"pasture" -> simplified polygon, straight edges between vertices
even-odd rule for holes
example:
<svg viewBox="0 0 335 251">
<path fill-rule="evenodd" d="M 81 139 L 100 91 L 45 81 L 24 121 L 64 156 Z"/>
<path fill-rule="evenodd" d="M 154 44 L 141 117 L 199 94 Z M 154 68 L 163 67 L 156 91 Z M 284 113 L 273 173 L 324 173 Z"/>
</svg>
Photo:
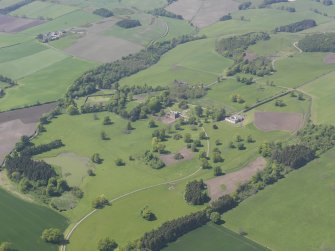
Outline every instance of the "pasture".
<svg viewBox="0 0 335 251">
<path fill-rule="evenodd" d="M 13 243 L 18 250 L 33 251 L 57 251 L 57 246 L 45 243 L 40 237 L 42 232 L 45 228 L 56 227 L 61 229 L 65 229 L 67 222 L 66 218 L 46 207 L 24 201 L 6 192 L 2 189 L 0 189 L 0 205 L 1 209 L 0 220 L 2 226 L 0 232 L 0 242 L 8 241 Z"/>
<path fill-rule="evenodd" d="M 243 230 L 247 233 L 249 238 L 253 239 L 273 250 L 284 251 L 288 250 L 305 251 L 331 250 L 335 248 L 334 235 L 332 227 L 335 223 L 335 218 L 333 212 L 334 205 L 333 195 L 335 176 L 333 165 L 335 158 L 335 148 L 328 152 L 301 169 L 290 173 L 286 178 L 281 180 L 276 184 L 269 187 L 248 199 L 231 211 L 225 214 L 224 219 L 226 221 L 225 226 L 235 231 Z"/>
<path fill-rule="evenodd" d="M 233 232 L 222 226 L 211 224 L 209 224 L 197 229 L 186 235 L 182 237 L 175 242 L 171 244 L 166 248 L 163 249 L 163 251 L 178 251 L 189 250 L 200 251 L 204 250 L 219 251 L 264 251 L 268 250 L 268 249 L 252 241 Z"/>
</svg>

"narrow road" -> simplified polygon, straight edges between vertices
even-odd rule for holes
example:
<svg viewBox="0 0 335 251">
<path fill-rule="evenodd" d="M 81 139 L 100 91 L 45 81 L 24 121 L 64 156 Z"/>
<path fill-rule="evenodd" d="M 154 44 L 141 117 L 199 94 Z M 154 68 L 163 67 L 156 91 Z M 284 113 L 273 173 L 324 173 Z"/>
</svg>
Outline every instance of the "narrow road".
<svg viewBox="0 0 335 251">
<path fill-rule="evenodd" d="M 296 42 L 294 42 L 293 45 L 299 52 L 300 53 L 304 52 L 298 47 L 298 41 Z"/>
<path fill-rule="evenodd" d="M 136 193 L 154 188 L 161 186 L 175 183 L 186 180 L 187 179 L 193 176 L 202 170 L 202 167 L 201 167 L 191 174 L 179 179 L 169 181 L 150 186 L 149 186 L 132 191 L 115 198 L 109 201 L 109 203 L 112 203 L 121 199 L 127 197 Z M 84 221 L 98 211 L 103 209 L 94 209 L 78 221 L 65 236 L 65 240 L 69 241 L 71 237 L 74 232 L 79 226 Z M 208 135 L 204 127 L 202 127 L 202 128 L 206 135 L 207 139 L 207 157 L 209 156 L 210 144 Z M 60 250 L 62 251 L 66 251 L 66 244 L 62 245 Z"/>
</svg>

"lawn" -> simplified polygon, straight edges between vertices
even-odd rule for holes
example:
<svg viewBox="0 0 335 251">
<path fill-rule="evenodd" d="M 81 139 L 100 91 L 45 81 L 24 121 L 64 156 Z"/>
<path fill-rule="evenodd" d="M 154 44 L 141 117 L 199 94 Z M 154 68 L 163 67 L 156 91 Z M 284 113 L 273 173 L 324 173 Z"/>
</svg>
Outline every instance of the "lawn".
<svg viewBox="0 0 335 251">
<path fill-rule="evenodd" d="M 252 241 L 233 232 L 222 226 L 211 224 L 209 224 L 197 229 L 186 235 L 180 238 L 175 242 L 171 244 L 166 248 L 162 251 L 181 251 L 188 250 L 201 251 L 205 250 L 216 251 L 264 251 L 268 250 L 268 249 Z"/>
<path fill-rule="evenodd" d="M 205 83 L 211 83 L 217 80 L 218 76 L 222 75 L 224 69 L 231 65 L 232 61 L 223 57 L 216 53 L 214 46 L 215 41 L 212 39 L 205 39 L 187 43 L 179 46 L 165 54 L 157 64 L 130 77 L 122 79 L 119 84 L 128 85 L 142 85 L 146 84 L 156 86 L 161 85 L 167 85 L 171 83 L 176 79 L 196 84 Z"/>
<path fill-rule="evenodd" d="M 248 237 L 274 250 L 281 251 L 293 250 L 300 251 L 309 251 L 332 250 L 335 248 L 335 237 L 333 229 L 335 222 L 335 216 L 333 212 L 335 205 L 333 198 L 335 179 L 335 172 L 333 164 L 335 160 L 335 149 L 328 152 L 318 159 L 297 171 L 295 171 L 276 184 L 269 187 L 248 199 L 235 209 L 225 214 L 224 219 L 227 227 L 235 231 L 242 229 L 248 234 Z"/>
<path fill-rule="evenodd" d="M 334 124 L 334 120 L 332 107 L 334 106 L 334 102 L 333 93 L 334 88 L 335 72 L 332 72 L 308 84 L 301 89 L 312 96 L 312 119 L 314 123 L 327 123 Z"/>
<path fill-rule="evenodd" d="M 73 7 L 65 5 L 55 4 L 51 2 L 33 1 L 35 2 L 33 2 L 18 9 L 13 12 L 11 12 L 11 15 L 16 16 L 22 16 L 30 18 L 38 18 L 49 19 L 53 19 L 71 12 L 77 9 Z"/>
<path fill-rule="evenodd" d="M 17 86 L 7 90 L 6 96 L 0 100 L 0 110 L 5 110 L 17 107 L 21 107 L 34 104 L 38 102 L 44 102 L 56 100 L 64 96 L 67 89 L 80 74 L 95 66 L 95 64 L 88 62 L 72 58 L 66 58 L 19 80 Z M 50 50 L 46 50 L 47 53 Z M 42 63 L 40 67 L 43 67 Z M 71 71 L 67 70 L 71 68 Z"/>
<path fill-rule="evenodd" d="M 6 192 L 2 189 L 0 189 L 0 206 L 1 210 L 0 219 L 1 224 L 0 237 L 0 242 L 8 241 L 13 243 L 18 250 L 31 251 L 55 251 L 59 249 L 54 245 L 46 244 L 40 237 L 42 232 L 45 228 L 56 227 L 61 229 L 65 229 L 67 225 L 67 221 L 66 218 L 46 207 L 24 201 Z"/>
</svg>

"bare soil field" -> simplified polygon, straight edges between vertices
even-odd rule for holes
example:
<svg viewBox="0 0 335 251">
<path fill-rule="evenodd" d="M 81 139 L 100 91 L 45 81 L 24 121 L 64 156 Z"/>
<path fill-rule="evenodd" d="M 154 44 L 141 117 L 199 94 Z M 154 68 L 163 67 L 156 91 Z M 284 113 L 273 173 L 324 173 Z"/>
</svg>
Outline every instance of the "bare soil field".
<svg viewBox="0 0 335 251">
<path fill-rule="evenodd" d="M 261 130 L 264 131 L 271 131 L 280 130 L 294 132 L 298 130 L 302 127 L 304 120 L 303 114 L 299 113 L 285 112 L 255 112 L 255 118 L 254 122 L 256 127 Z"/>
<path fill-rule="evenodd" d="M 179 15 L 182 15 L 184 19 L 190 21 L 194 25 L 201 28 L 208 26 L 218 21 L 222 16 L 227 14 L 238 10 L 239 3 L 232 0 L 205 0 L 207 1 L 201 0 L 178 0 L 172 4 L 167 7 L 167 10 Z"/>
<path fill-rule="evenodd" d="M 0 113 L 0 164 L 3 162 L 4 158 L 7 154 L 11 152 L 15 145 L 19 140 L 21 136 L 26 135 L 33 135 L 36 129 L 36 125 L 40 118 L 44 113 L 48 112 L 53 109 L 56 105 L 56 103 L 52 103 L 39 106 Z"/>
<path fill-rule="evenodd" d="M 85 29 L 84 34 L 77 42 L 65 50 L 65 52 L 77 57 L 98 62 L 103 63 L 111 62 L 133 53 L 135 53 L 143 49 L 143 46 L 135 43 L 130 42 L 126 40 L 109 36 L 105 36 L 104 33 L 107 29 L 111 28 L 116 23 L 117 19 L 111 18 L 106 20 L 98 22 L 93 24 L 89 27 Z"/>
<path fill-rule="evenodd" d="M 168 166 L 181 162 L 181 161 L 190 160 L 194 157 L 194 153 L 189 149 L 185 148 L 179 151 L 179 153 L 185 158 L 178 160 L 177 161 L 174 157 L 175 154 L 168 154 L 162 155 L 160 156 L 161 160 L 165 163 L 166 166 Z"/>
<path fill-rule="evenodd" d="M 158 121 L 162 122 L 164 124 L 169 125 L 174 123 L 177 119 L 172 118 L 167 115 L 160 117 L 158 117 Z"/>
<path fill-rule="evenodd" d="M 334 64 L 335 62 L 335 53 L 329 53 L 325 56 L 324 60 L 325 64 Z"/>
<path fill-rule="evenodd" d="M 210 196 L 211 200 L 215 200 L 224 195 L 231 194 L 237 189 L 238 185 L 248 181 L 254 175 L 259 171 L 263 170 L 266 166 L 266 160 L 262 157 L 258 157 L 258 158 L 239 171 L 234 172 L 208 180 L 205 183 L 207 184 L 209 196 Z M 226 189 L 222 190 L 222 185 L 224 185 Z"/>
<path fill-rule="evenodd" d="M 3 15 L 0 15 L 0 32 L 4 32 L 11 33 L 19 32 L 32 27 L 35 26 L 36 26 L 46 21 L 40 20 L 39 20 L 23 18 L 16 17 Z"/>
</svg>

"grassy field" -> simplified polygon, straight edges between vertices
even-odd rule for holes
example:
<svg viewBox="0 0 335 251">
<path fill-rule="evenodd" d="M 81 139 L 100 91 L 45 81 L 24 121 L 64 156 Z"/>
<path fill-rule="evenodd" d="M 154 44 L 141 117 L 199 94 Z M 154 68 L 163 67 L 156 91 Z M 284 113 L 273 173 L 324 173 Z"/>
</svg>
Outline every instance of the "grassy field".
<svg viewBox="0 0 335 251">
<path fill-rule="evenodd" d="M 335 158 L 335 150 L 333 149 L 318 159 L 301 169 L 290 174 L 284 179 L 254 196 L 248 199 L 235 209 L 225 214 L 224 219 L 226 222 L 226 226 L 235 231 L 242 229 L 247 232 L 249 237 L 265 245 L 274 250 L 283 251 L 289 250 L 306 251 L 333 250 L 335 247 L 333 226 L 335 222 L 333 211 L 335 204 L 332 196 L 334 188 L 335 176 L 333 165 Z"/>
<path fill-rule="evenodd" d="M 229 230 L 224 227 L 212 224 L 205 225 L 207 226 L 199 228 L 184 236 L 179 239 L 174 243 L 173 243 L 163 250 L 166 251 L 178 251 L 189 250 L 200 251 L 204 250 L 219 251 L 263 251 L 268 250 L 260 245 Z"/>
<path fill-rule="evenodd" d="M 18 80 L 19 85 L 8 90 L 6 96 L 0 100 L 0 110 L 4 110 L 34 104 L 38 102 L 45 102 L 59 99 L 64 95 L 67 89 L 80 74 L 93 67 L 95 64 L 68 57 L 47 67 L 44 68 L 45 65 L 41 64 L 42 69 L 33 73 L 28 76 Z M 21 64 L 16 67 L 22 67 Z M 28 60 L 24 62 L 30 63 Z M 71 67 L 71 71 L 67 70 Z M 31 66 L 36 67 L 36 64 Z M 15 74 L 14 70 L 12 74 Z M 44 51 L 48 52 L 49 50 Z"/>
<path fill-rule="evenodd" d="M 233 61 L 224 58 L 215 52 L 214 47 L 215 40 L 211 39 L 205 39 L 196 41 L 181 45 L 172 50 L 164 55 L 159 62 L 155 65 L 130 77 L 122 79 L 119 84 L 128 85 L 142 85 L 146 84 L 156 86 L 161 85 L 166 85 L 171 83 L 176 79 L 196 84 L 203 83 L 210 83 L 217 80 L 217 77 L 221 75 L 224 69 L 228 67 Z"/>
<path fill-rule="evenodd" d="M 30 203 L 17 198 L 1 189 L 0 190 L 0 204 L 1 210 L 0 219 L 1 223 L 0 238 L 0 242 L 7 241 L 12 242 L 17 250 L 34 251 L 57 251 L 57 246 L 45 243 L 40 237 L 42 232 L 45 228 L 56 227 L 63 229 L 65 229 L 67 222 L 66 218 L 46 207 Z"/>
<path fill-rule="evenodd" d="M 301 89 L 312 96 L 312 119 L 314 123 L 327 123 L 334 124 L 333 111 L 329 108 L 333 106 L 334 101 L 332 93 L 333 93 L 333 82 L 335 78 L 335 72 L 332 72 L 308 84 Z"/>
<path fill-rule="evenodd" d="M 16 3 L 20 2 L 20 0 L 1 0 L 0 3 L 0 8 L 4 8 Z"/>
<path fill-rule="evenodd" d="M 11 12 L 11 15 L 16 16 L 22 16 L 30 18 L 38 18 L 49 19 L 53 19 L 71 12 L 77 9 L 73 7 L 65 5 L 56 4 L 49 2 L 35 1 L 31 3 L 20 8 L 13 12 Z"/>
</svg>

